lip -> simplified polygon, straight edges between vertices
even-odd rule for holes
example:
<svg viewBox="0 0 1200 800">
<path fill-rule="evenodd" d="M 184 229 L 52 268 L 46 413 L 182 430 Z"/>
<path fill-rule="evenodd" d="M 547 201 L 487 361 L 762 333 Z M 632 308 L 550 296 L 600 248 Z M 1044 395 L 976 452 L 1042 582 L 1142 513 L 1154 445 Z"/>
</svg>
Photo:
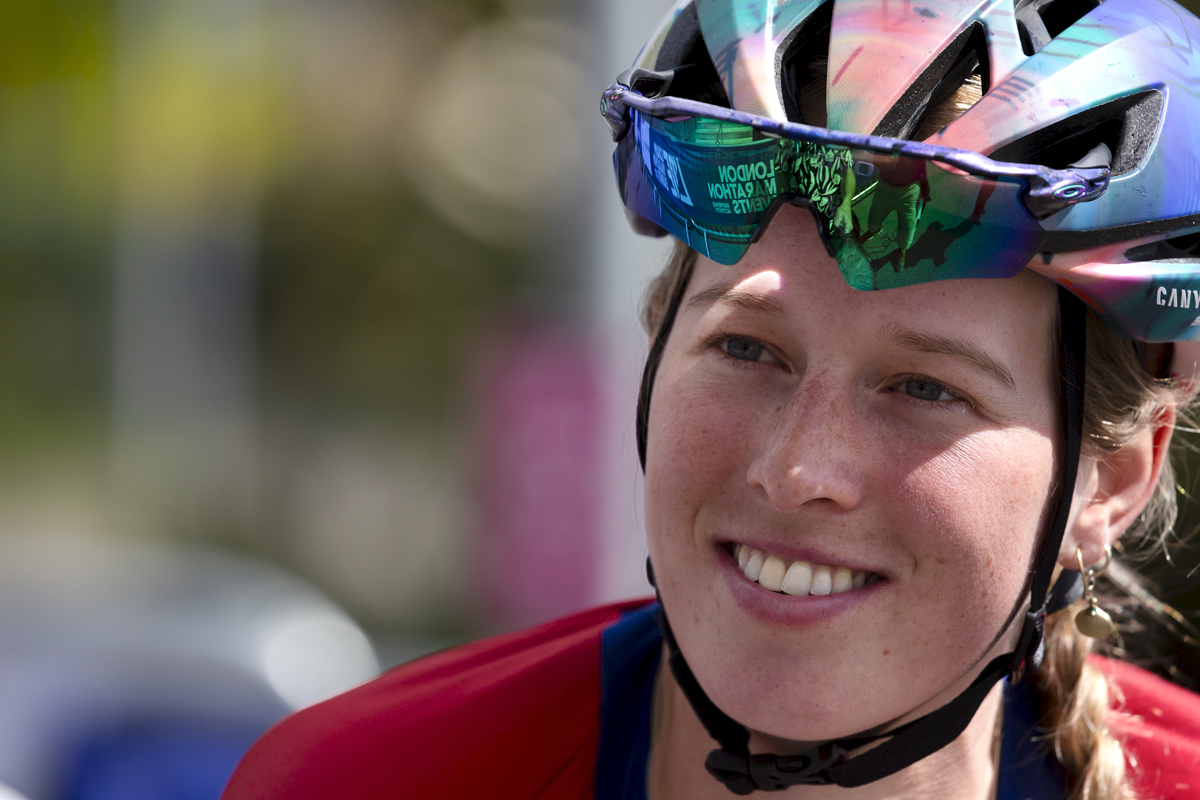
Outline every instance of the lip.
<svg viewBox="0 0 1200 800">
<path fill-rule="evenodd" d="M 722 577 L 734 600 L 744 612 L 767 623 L 795 628 L 806 627 L 826 622 L 851 610 L 866 602 L 890 585 L 884 576 L 877 582 L 836 594 L 820 596 L 808 595 L 801 597 L 772 592 L 749 580 L 738 566 L 726 545 L 717 545 L 716 549 Z M 768 551 L 791 560 L 811 560 L 834 566 L 850 566 L 826 561 L 819 561 L 819 557 L 791 556 L 796 550 L 784 548 L 774 548 Z"/>
</svg>

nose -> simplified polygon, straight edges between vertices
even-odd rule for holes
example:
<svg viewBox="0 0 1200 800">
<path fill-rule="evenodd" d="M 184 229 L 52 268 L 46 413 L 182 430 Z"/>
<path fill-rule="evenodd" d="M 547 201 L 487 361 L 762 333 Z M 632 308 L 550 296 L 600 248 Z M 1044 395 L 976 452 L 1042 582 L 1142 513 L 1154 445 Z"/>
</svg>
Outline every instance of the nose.
<svg viewBox="0 0 1200 800">
<path fill-rule="evenodd" d="M 780 407 L 771 423 L 765 427 L 759 450 L 750 463 L 747 475 L 748 483 L 764 492 L 774 507 L 783 512 L 792 512 L 808 504 L 826 505 L 839 510 L 853 509 L 863 498 L 865 470 L 862 463 L 866 455 L 859 433 L 863 425 L 855 420 L 854 404 L 846 392 L 838 392 L 819 378 L 804 380 L 789 401 Z"/>
</svg>

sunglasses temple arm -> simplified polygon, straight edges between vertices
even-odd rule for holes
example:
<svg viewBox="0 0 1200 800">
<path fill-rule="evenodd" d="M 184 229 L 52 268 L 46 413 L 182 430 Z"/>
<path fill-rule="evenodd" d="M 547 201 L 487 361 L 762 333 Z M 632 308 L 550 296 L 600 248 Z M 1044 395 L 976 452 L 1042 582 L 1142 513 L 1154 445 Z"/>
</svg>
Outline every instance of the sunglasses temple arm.
<svg viewBox="0 0 1200 800">
<path fill-rule="evenodd" d="M 1109 167 L 1077 167 L 1069 169 L 1054 169 L 1040 165 L 994 161 L 978 153 L 925 144 L 922 149 L 929 148 L 948 152 L 935 153 L 929 152 L 925 157 L 957 167 L 974 175 L 999 179 L 1023 179 L 1028 186 L 1022 197 L 1025 206 L 1034 217 L 1040 220 L 1074 204 L 1095 200 L 1107 191 L 1110 178 Z"/>
</svg>

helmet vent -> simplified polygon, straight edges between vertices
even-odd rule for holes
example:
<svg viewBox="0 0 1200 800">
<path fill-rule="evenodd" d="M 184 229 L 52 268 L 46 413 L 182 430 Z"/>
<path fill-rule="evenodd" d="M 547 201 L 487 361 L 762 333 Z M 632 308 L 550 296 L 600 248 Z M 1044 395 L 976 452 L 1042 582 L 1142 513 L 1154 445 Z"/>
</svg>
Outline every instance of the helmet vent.
<svg viewBox="0 0 1200 800">
<path fill-rule="evenodd" d="M 929 113 L 922 122 L 920 127 L 914 138 L 923 142 L 946 127 L 982 99 L 982 76 L 976 68 L 953 92 L 946 100 L 936 105 L 931 102 Z"/>
<path fill-rule="evenodd" d="M 674 74 L 663 90 L 663 94 L 702 102 L 727 108 L 732 107 L 702 35 L 695 2 L 691 2 L 681 10 L 665 38 L 655 62 L 655 72 Z"/>
<path fill-rule="evenodd" d="M 1198 263 L 1200 263 L 1200 231 L 1135 247 L 1126 251 L 1125 258 L 1132 262 Z"/>
<path fill-rule="evenodd" d="M 780 49 L 779 66 L 783 107 L 789 121 L 821 127 L 827 127 L 827 90 L 828 58 L 833 9 L 833 2 L 825 2 L 794 30 Z"/>
<path fill-rule="evenodd" d="M 873 132 L 876 135 L 898 138 L 923 138 L 930 133 L 925 123 L 939 111 L 944 111 L 948 102 L 952 105 L 964 96 L 978 97 L 987 92 L 990 86 L 990 70 L 985 29 L 982 24 L 975 22 L 958 35 L 955 39 L 926 69 L 887 113 Z M 960 92 L 965 87 L 970 89 L 972 84 L 978 86 L 978 92 Z M 965 109 L 956 110 L 955 116 L 962 113 Z"/>
<path fill-rule="evenodd" d="M 1051 41 L 1099 5 L 1104 0 L 1018 0 L 1015 12 L 1022 47 L 1026 56 L 1033 56 L 1046 46 Z"/>
<path fill-rule="evenodd" d="M 988 155 L 995 160 L 1038 164 L 1058 169 L 1074 165 L 1099 166 L 1093 162 L 1103 144 L 1111 154 L 1109 165 L 1114 177 L 1133 171 L 1141 162 L 1149 150 L 1158 129 L 1164 96 L 1157 89 L 1120 98 L 1083 111 L 999 148 Z"/>
</svg>

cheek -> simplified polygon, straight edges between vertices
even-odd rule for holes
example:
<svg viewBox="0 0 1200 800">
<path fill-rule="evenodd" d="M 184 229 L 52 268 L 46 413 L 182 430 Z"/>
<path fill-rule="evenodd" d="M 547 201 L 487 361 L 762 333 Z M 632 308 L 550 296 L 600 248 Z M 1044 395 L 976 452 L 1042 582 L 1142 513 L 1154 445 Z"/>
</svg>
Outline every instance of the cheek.
<svg viewBox="0 0 1200 800">
<path fill-rule="evenodd" d="M 656 384 L 650 410 L 645 481 L 645 519 L 647 542 L 660 594 L 674 610 L 711 617 L 714 598 L 712 587 L 723 556 L 709 537 L 714 517 L 750 519 L 761 501 L 746 480 L 749 463 L 782 404 L 778 387 L 760 382 L 731 382 L 727 375 L 689 363 L 687 369 L 674 370 L 676 363 L 666 358 Z"/>
<path fill-rule="evenodd" d="M 937 587 L 944 596 L 962 597 L 961 614 L 988 628 L 994 626 L 997 614 L 1007 614 L 1025 581 L 1035 542 L 1040 532 L 1053 479 L 1053 447 L 1049 438 L 1038 431 L 1019 428 L 977 433 L 958 442 L 954 447 L 914 465 L 896 485 L 894 507 L 913 511 L 920 522 L 905 525 L 913 557 L 915 585 Z"/>
<path fill-rule="evenodd" d="M 661 376 L 654 393 L 648 429 L 646 476 L 646 520 L 652 555 L 656 547 L 683 544 L 679 540 L 694 528 L 693 522 L 705 502 L 745 484 L 744 452 L 750 435 L 742 425 L 731 423 L 729 406 L 714 393 L 688 387 L 668 376 Z"/>
</svg>

